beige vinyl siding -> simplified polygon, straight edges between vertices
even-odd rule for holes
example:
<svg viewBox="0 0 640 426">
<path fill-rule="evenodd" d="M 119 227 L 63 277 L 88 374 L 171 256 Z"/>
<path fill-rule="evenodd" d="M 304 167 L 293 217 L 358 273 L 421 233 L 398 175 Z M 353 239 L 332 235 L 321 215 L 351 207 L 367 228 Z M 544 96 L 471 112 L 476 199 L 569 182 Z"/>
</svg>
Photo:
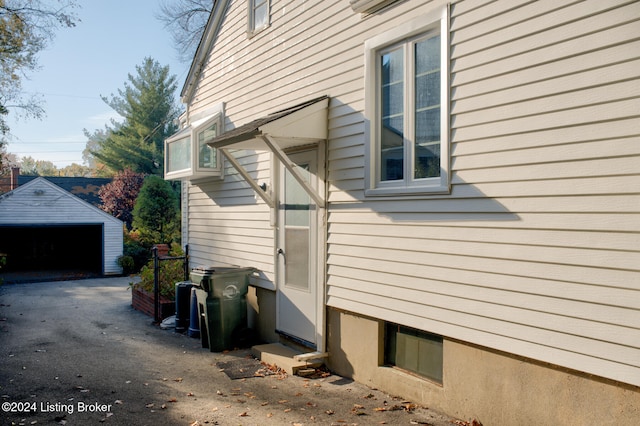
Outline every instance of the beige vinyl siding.
<svg viewBox="0 0 640 426">
<path fill-rule="evenodd" d="M 223 265 L 252 266 L 262 270 L 261 281 L 267 280 L 261 284 L 270 287 L 269 281 L 273 281 L 273 229 L 270 225 L 270 212 L 262 201 L 231 167 L 227 165 L 224 181 L 212 180 L 190 185 L 188 214 L 190 263 L 191 267 L 198 266 Z M 253 174 L 257 179 L 268 179 L 269 158 L 264 155 L 258 156 L 251 155 L 238 158 L 250 170 L 256 170 Z"/>
<path fill-rule="evenodd" d="M 365 18 L 353 12 L 347 1 L 271 1 L 271 26 L 249 40 L 246 35 L 246 0 L 231 1 L 217 39 L 190 108 L 195 112 L 224 101 L 227 130 L 266 114 L 319 95 L 330 95 L 329 136 L 327 147 L 327 305 L 640 386 L 640 126 L 640 84 L 639 4 L 620 1 L 458 1 L 451 5 L 451 194 L 445 196 L 365 198 L 364 41 L 446 4 L 441 0 L 399 2 Z M 259 267 L 263 272 L 262 285 L 273 286 L 275 243 L 270 211 L 228 165 L 223 180 L 190 186 L 189 223 L 192 264 L 223 263 Z M 267 153 L 235 152 L 259 182 L 271 183 L 271 158 Z"/>
<path fill-rule="evenodd" d="M 452 102 L 452 194 L 442 197 L 369 199 L 364 197 L 362 145 L 363 122 L 345 113 L 339 126 L 331 129 L 329 160 L 328 305 L 404 324 L 459 339 L 635 384 L 640 384 L 640 151 L 640 82 L 637 71 L 640 48 L 634 40 L 640 30 L 638 3 L 608 2 L 489 2 L 463 1 L 451 6 Z M 399 8 L 369 19 L 381 32 L 391 27 L 384 24 Z"/>
</svg>

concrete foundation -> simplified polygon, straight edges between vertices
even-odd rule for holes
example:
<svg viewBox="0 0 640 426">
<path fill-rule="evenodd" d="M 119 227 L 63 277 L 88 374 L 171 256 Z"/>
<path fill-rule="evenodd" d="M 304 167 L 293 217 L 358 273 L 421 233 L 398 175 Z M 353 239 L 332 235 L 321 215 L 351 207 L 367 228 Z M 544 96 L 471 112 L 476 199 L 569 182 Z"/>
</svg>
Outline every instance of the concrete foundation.
<svg viewBox="0 0 640 426">
<path fill-rule="evenodd" d="M 256 331 L 260 341 L 265 342 L 276 342 L 280 339 L 276 331 L 276 292 L 258 287 L 249 286 L 247 295 L 248 317 L 248 323 L 249 327 Z"/>
<path fill-rule="evenodd" d="M 524 424 L 549 425 L 579 425 L 594 424 L 601 425 L 640 424 L 640 388 L 596 377 L 477 346 L 445 338 L 443 345 L 443 383 L 439 384 L 395 368 L 383 366 L 384 340 L 384 323 L 378 320 L 328 308 L 327 341 L 330 356 L 327 363 L 332 371 L 393 395 L 397 395 L 452 416 L 468 420 L 476 419 L 486 426 Z"/>
</svg>

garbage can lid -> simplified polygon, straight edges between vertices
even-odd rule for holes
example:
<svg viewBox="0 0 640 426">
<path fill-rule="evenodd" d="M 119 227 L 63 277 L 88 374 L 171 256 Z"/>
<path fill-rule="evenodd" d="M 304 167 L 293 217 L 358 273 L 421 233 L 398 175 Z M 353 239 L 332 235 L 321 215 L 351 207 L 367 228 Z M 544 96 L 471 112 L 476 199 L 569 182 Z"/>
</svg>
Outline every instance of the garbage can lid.
<svg viewBox="0 0 640 426">
<path fill-rule="evenodd" d="M 193 268 L 192 267 L 192 272 L 195 272 L 203 274 L 213 274 L 220 273 L 253 271 L 256 269 L 251 267 L 227 266 L 198 266 Z"/>
</svg>

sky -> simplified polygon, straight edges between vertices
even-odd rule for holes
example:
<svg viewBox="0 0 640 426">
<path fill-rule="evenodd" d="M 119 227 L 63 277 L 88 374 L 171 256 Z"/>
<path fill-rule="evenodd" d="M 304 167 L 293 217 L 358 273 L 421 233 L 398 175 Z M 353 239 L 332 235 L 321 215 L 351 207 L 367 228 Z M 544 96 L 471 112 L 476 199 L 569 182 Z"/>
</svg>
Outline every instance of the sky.
<svg viewBox="0 0 640 426">
<path fill-rule="evenodd" d="M 178 86 L 176 93 L 177 98 L 184 82 L 191 63 L 180 62 L 172 43 L 171 36 L 157 17 L 163 0 L 77 0 L 80 8 L 75 11 L 81 21 L 74 28 L 62 28 L 56 31 L 54 40 L 39 55 L 39 69 L 30 73 L 28 79 L 23 80 L 23 91 L 30 93 L 39 93 L 46 116 L 42 120 L 21 118 L 17 120 L 15 115 L 10 113 L 8 120 L 12 137 L 6 150 L 20 157 L 29 156 L 37 160 L 51 161 L 59 170 L 73 163 L 84 165 L 82 153 L 87 141 L 82 129 L 86 129 L 91 133 L 109 123 L 110 119 L 123 120 L 100 97 L 105 96 L 109 98 L 128 82 L 128 74 L 137 75 L 136 66 L 141 65 L 146 57 L 151 57 L 162 66 L 169 65 L 171 74 L 176 75 Z"/>
</svg>

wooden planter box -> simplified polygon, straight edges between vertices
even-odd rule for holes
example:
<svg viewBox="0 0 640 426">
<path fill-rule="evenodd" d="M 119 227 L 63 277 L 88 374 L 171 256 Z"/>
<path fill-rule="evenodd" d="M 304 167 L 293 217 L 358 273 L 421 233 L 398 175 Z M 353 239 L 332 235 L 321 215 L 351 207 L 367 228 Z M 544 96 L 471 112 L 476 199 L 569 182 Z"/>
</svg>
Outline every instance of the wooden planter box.
<svg viewBox="0 0 640 426">
<path fill-rule="evenodd" d="M 154 302 L 154 294 L 138 288 L 132 288 L 132 307 L 137 310 L 153 318 L 155 313 Z M 161 320 L 170 316 L 175 315 L 175 302 L 168 299 L 166 297 L 160 296 L 159 315 Z"/>
</svg>

